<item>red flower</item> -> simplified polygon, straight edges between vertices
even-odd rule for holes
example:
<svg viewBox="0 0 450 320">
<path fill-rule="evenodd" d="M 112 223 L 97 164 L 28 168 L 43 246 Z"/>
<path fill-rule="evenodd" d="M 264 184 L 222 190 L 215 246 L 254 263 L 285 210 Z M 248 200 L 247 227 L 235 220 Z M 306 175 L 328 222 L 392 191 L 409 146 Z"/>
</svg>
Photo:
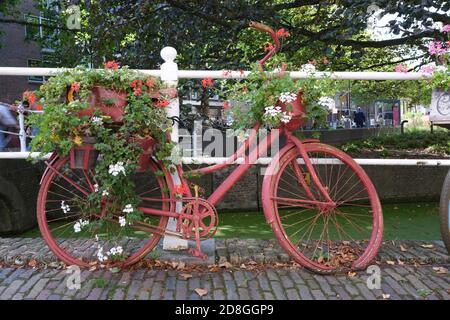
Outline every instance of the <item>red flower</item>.
<svg viewBox="0 0 450 320">
<path fill-rule="evenodd" d="M 119 64 L 115 61 L 109 61 L 105 63 L 104 64 L 104 68 L 107 69 L 117 70 L 119 68 Z"/>
<path fill-rule="evenodd" d="M 214 82 L 212 78 L 204 78 L 202 81 L 202 87 L 204 88 L 211 87 L 213 86 L 213 82 Z"/>
<path fill-rule="evenodd" d="M 170 100 L 165 99 L 163 100 L 158 101 L 155 105 L 157 107 L 164 107 L 168 106 L 170 102 L 168 101 Z"/>
<path fill-rule="evenodd" d="M 329 62 L 326 55 L 325 57 L 324 55 L 323 62 L 326 66 Z"/>
<path fill-rule="evenodd" d="M 148 88 L 153 88 L 155 84 L 154 81 L 154 79 L 152 78 L 148 78 L 145 83 Z"/>
<path fill-rule="evenodd" d="M 41 105 L 36 105 L 34 109 L 38 111 L 42 111 L 43 110 L 43 106 Z"/>
<path fill-rule="evenodd" d="M 138 96 L 142 93 L 142 89 L 138 88 L 134 89 L 134 93 L 133 91 L 134 96 Z"/>
<path fill-rule="evenodd" d="M 28 90 L 23 93 L 23 100 L 26 100 L 29 104 L 30 106 L 34 104 L 36 100 L 36 97 L 34 93 Z"/>
<path fill-rule="evenodd" d="M 226 110 L 229 108 L 229 102 L 228 101 L 224 101 L 223 104 L 223 109 Z"/>
<path fill-rule="evenodd" d="M 188 188 L 184 185 L 178 185 L 174 187 L 174 194 L 177 195 L 183 195 L 188 193 Z"/>
<path fill-rule="evenodd" d="M 276 33 L 278 38 L 285 37 L 289 37 L 289 32 L 288 32 L 284 30 L 286 29 L 283 28 L 279 29 Z"/>
<path fill-rule="evenodd" d="M 132 82 L 130 86 L 134 88 L 140 88 L 142 85 L 142 81 L 140 80 L 136 80 L 132 81 Z"/>
<path fill-rule="evenodd" d="M 80 88 L 80 84 L 79 82 L 75 82 L 71 84 L 71 90 L 74 92 L 78 92 Z"/>
<path fill-rule="evenodd" d="M 274 48 L 272 43 L 267 43 L 269 44 L 266 44 L 264 48 L 264 52 L 273 50 L 273 48 Z"/>
<path fill-rule="evenodd" d="M 308 64 L 316 65 L 317 63 L 315 59 L 311 60 L 313 61 L 309 60 L 308 59 Z"/>
</svg>

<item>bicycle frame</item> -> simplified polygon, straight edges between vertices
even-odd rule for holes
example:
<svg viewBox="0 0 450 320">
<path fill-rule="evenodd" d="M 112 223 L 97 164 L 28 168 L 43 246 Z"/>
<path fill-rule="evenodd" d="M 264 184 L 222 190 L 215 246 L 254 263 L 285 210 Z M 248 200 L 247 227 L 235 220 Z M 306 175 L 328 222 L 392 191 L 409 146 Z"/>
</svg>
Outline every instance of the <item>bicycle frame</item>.
<svg viewBox="0 0 450 320">
<path fill-rule="evenodd" d="M 323 186 L 314 169 L 310 159 L 303 146 L 306 143 L 318 142 L 320 140 L 314 139 L 310 139 L 300 140 L 293 136 L 291 132 L 284 128 L 277 130 L 273 130 L 266 135 L 263 140 L 258 143 L 254 149 L 250 151 L 248 155 L 245 155 L 252 145 L 254 145 L 257 138 L 257 132 L 260 127 L 258 122 L 253 128 L 249 137 L 245 140 L 240 148 L 223 163 L 192 170 L 186 172 L 193 174 L 210 174 L 219 171 L 232 165 L 239 158 L 244 156 L 244 161 L 236 167 L 208 198 L 207 202 L 214 206 L 218 204 L 232 187 L 252 166 L 272 145 L 274 141 L 280 137 L 279 132 L 287 137 L 287 143 L 297 147 L 308 171 L 311 176 L 311 179 L 325 198 L 326 202 L 318 201 L 311 191 L 309 185 L 306 181 L 299 167 L 295 166 L 295 172 L 299 182 L 306 192 L 310 200 L 304 200 L 298 201 L 307 206 L 322 205 L 327 204 L 334 205 L 327 191 Z M 180 217 L 178 213 L 149 208 L 139 208 L 143 213 L 154 215 L 162 215 L 176 218 Z M 187 181 L 182 177 L 183 172 L 180 166 L 178 171 L 183 185 L 188 185 Z M 186 198 L 165 200 L 175 202 L 181 200 L 193 199 L 191 196 Z M 278 161 L 276 155 L 271 161 Z M 146 200 L 158 200 L 154 199 L 145 198 Z"/>
</svg>

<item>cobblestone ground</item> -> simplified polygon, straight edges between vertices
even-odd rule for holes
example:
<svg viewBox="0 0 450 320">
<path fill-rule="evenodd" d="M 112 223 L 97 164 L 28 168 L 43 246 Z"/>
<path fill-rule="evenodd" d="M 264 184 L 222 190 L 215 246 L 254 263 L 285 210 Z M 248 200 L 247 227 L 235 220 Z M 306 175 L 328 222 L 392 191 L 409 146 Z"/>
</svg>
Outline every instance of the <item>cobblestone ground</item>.
<svg viewBox="0 0 450 320">
<path fill-rule="evenodd" d="M 145 268 L 115 273 L 108 270 L 81 271 L 81 289 L 68 289 L 67 282 L 72 275 L 65 270 L 52 267 L 52 258 L 41 239 L 4 239 L 0 240 L 0 287 L 0 300 L 19 299 L 94 299 L 187 299 L 191 300 L 234 299 L 270 300 L 275 299 L 356 299 L 409 299 L 450 299 L 450 259 L 441 242 L 388 241 L 384 244 L 375 263 L 381 267 L 381 289 L 368 289 L 367 280 L 371 275 L 363 271 L 355 273 L 333 276 L 317 275 L 300 268 L 293 268 L 288 264 L 283 266 L 283 262 L 288 260 L 273 241 L 248 240 L 215 240 L 215 259 L 218 264 L 229 262 L 234 267 L 212 269 L 206 266 L 202 270 L 188 271 L 167 270 L 163 267 Z M 30 268 L 29 259 L 39 255 L 44 261 L 49 258 L 47 268 Z"/>
</svg>

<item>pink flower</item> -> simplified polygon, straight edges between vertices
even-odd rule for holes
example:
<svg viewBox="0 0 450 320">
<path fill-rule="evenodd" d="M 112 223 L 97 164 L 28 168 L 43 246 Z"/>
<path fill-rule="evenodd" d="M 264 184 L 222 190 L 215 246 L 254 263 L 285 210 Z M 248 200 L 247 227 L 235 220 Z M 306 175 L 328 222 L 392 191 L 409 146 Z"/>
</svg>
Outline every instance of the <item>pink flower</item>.
<svg viewBox="0 0 450 320">
<path fill-rule="evenodd" d="M 432 65 L 426 65 L 421 68 L 421 73 L 429 75 L 432 75 L 434 73 L 435 69 L 436 68 Z"/>
<path fill-rule="evenodd" d="M 398 64 L 395 68 L 395 72 L 399 72 L 406 73 L 408 72 L 408 68 L 405 66 L 401 64 Z"/>
<path fill-rule="evenodd" d="M 115 70 L 119 69 L 120 66 L 119 65 L 116 61 L 106 61 L 108 62 L 104 63 L 104 68 L 106 69 L 110 69 Z"/>
<path fill-rule="evenodd" d="M 142 89 L 141 88 L 137 88 L 133 90 L 135 91 L 133 93 L 135 97 L 136 95 L 136 97 L 140 95 L 142 93 Z"/>
<path fill-rule="evenodd" d="M 432 55 L 440 55 L 446 53 L 448 49 L 442 46 L 444 44 L 438 41 L 434 41 L 432 42 L 431 42 L 428 48 L 428 52 Z"/>
<path fill-rule="evenodd" d="M 212 78 L 205 78 L 203 79 L 202 80 L 202 86 L 203 88 L 212 87 L 214 82 Z"/>
<path fill-rule="evenodd" d="M 442 29 L 442 32 L 450 33 L 450 23 L 449 25 L 445 25 Z"/>
<path fill-rule="evenodd" d="M 273 50 L 274 47 L 272 43 L 267 43 L 269 44 L 266 44 L 264 48 L 264 52 Z"/>
</svg>

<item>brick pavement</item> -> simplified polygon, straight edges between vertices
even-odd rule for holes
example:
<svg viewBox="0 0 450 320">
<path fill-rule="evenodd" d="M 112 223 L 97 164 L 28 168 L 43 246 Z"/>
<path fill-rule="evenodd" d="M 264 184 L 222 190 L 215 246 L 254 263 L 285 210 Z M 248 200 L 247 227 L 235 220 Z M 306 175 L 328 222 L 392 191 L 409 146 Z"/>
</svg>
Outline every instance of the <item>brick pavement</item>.
<svg viewBox="0 0 450 320">
<path fill-rule="evenodd" d="M 107 270 L 81 271 L 81 289 L 68 289 L 67 281 L 71 275 L 53 263 L 52 257 L 45 266 L 34 269 L 25 264 L 31 252 L 42 255 L 43 261 L 51 256 L 41 239 L 25 239 L 1 238 L 0 243 L 0 284 L 0 300 L 18 299 L 45 300 L 76 299 L 96 300 L 101 299 L 127 300 L 168 299 L 208 300 L 237 299 L 268 300 L 277 299 L 303 300 L 320 299 L 332 300 L 339 299 L 390 299 L 394 300 L 425 299 L 433 300 L 442 299 L 450 299 L 450 272 L 444 273 L 450 266 L 450 259 L 440 241 L 426 243 L 433 244 L 433 248 L 421 247 L 425 242 L 402 241 L 385 243 L 376 261 L 381 269 L 381 289 L 368 289 L 367 278 L 371 275 L 363 271 L 345 275 L 317 275 L 291 264 L 280 264 L 286 259 L 278 248 L 275 242 L 258 240 L 215 240 L 215 259 L 217 263 L 227 261 L 233 264 L 233 268 L 204 268 L 202 272 L 198 268 L 193 271 L 180 271 L 165 267 L 144 268 L 133 270 L 127 270 L 116 273 Z M 201 298 L 196 289 L 206 290 L 206 294 Z M 256 265 L 261 266 L 268 262 L 265 267 L 252 268 Z M 399 244 L 408 251 L 400 251 Z M 8 259 L 13 259 L 12 264 L 6 264 Z"/>
</svg>

